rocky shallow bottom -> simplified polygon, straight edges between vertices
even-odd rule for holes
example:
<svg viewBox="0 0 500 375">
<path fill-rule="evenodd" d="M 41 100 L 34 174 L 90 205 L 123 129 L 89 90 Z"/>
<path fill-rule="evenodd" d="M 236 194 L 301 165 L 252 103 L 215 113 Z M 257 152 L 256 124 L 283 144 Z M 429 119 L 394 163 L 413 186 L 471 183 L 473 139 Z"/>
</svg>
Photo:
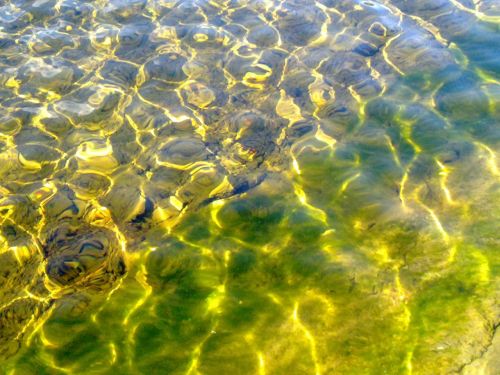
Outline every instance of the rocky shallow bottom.
<svg viewBox="0 0 500 375">
<path fill-rule="evenodd" d="M 500 8 L 495 0 L 360 1 L 356 0 L 215 1 L 119 0 L 86 2 L 74 0 L 0 1 L 0 372 L 11 375 L 40 374 L 498 374 L 500 370 L 499 306 L 500 216 Z"/>
</svg>

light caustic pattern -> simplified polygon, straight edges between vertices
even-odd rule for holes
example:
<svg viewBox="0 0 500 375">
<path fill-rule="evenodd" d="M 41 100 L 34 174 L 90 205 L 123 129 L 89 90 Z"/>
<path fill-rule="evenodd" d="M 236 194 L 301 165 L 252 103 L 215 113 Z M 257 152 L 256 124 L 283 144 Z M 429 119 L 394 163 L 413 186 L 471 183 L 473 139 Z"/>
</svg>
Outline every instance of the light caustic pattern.
<svg viewBox="0 0 500 375">
<path fill-rule="evenodd" d="M 390 1 L 293 0 L 207 1 L 131 0 L 93 1 L 64 0 L 0 1 L 0 372 L 12 375 L 41 374 L 494 374 L 500 371 L 499 305 L 500 103 L 500 9 L 497 1 L 448 0 Z"/>
</svg>

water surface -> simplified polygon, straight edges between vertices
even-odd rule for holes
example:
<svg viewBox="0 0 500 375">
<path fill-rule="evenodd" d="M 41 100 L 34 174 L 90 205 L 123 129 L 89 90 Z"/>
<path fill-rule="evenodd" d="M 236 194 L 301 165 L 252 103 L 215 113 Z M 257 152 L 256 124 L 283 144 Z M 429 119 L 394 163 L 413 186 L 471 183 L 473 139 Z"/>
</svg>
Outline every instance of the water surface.
<svg viewBox="0 0 500 375">
<path fill-rule="evenodd" d="M 350 1 L 332 0 L 235 1 L 103 0 L 0 1 L 0 372 L 11 375 L 48 374 L 498 374 L 500 370 L 499 316 L 500 112 L 500 7 L 495 0 Z"/>
</svg>

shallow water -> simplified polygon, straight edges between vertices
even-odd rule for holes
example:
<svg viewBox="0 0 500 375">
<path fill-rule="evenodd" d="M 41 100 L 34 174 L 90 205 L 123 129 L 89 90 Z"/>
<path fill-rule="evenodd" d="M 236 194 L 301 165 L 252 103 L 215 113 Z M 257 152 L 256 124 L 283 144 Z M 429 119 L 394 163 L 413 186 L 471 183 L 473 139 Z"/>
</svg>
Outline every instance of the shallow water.
<svg viewBox="0 0 500 375">
<path fill-rule="evenodd" d="M 499 303 L 500 125 L 500 7 L 497 1 L 448 0 L 390 1 L 293 0 L 209 1 L 121 0 L 87 2 L 74 0 L 0 1 L 0 373 L 13 374 L 496 374 L 500 373 Z"/>
</svg>

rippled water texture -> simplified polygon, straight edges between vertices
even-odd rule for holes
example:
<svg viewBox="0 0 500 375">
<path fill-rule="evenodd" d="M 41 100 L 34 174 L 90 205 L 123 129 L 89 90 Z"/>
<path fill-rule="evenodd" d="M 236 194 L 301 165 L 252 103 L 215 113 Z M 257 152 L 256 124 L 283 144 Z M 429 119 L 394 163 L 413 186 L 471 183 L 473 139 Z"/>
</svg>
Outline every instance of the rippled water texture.
<svg viewBox="0 0 500 375">
<path fill-rule="evenodd" d="M 344 0 L 215 0 L 209 1 L 131 0 L 13 0 L 0 2 L 0 373 L 9 375 L 60 374 L 299 374 L 500 374 L 499 302 L 500 226 L 500 6 L 498 0 Z"/>
</svg>

